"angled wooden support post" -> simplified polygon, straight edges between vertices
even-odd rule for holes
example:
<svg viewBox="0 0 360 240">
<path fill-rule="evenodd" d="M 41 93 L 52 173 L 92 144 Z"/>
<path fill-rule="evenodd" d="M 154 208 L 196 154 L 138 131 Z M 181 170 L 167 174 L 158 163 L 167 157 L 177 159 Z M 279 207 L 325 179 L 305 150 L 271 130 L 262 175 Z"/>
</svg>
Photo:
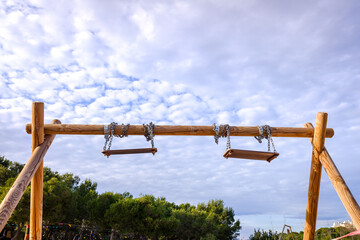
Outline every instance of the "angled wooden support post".
<svg viewBox="0 0 360 240">
<path fill-rule="evenodd" d="M 332 159 L 325 147 L 320 156 L 320 161 L 338 195 L 344 206 L 352 221 L 356 228 L 356 229 L 360 229 L 360 208 L 354 197 Z M 313 125 L 310 123 L 306 123 L 303 127 L 309 128 L 313 128 Z M 310 139 L 311 143 L 312 141 L 311 137 Z"/>
<path fill-rule="evenodd" d="M 303 240 L 313 240 L 315 235 L 318 204 L 319 197 L 320 185 L 322 166 L 319 158 L 324 148 L 325 136 L 327 121 L 327 113 L 317 113 L 316 121 L 313 140 L 313 146 L 311 166 L 310 172 L 309 185 L 307 204 L 306 212 L 306 216 Z"/>
<path fill-rule="evenodd" d="M 43 159 L 55 136 L 56 135 L 46 135 L 44 142 L 35 149 L 24 167 L 14 183 L 0 205 L 0 232 L 1 232 L 17 205 L 30 182 L 35 173 L 43 160 Z M 54 120 L 53 123 L 62 123 L 58 120 Z"/>
<path fill-rule="evenodd" d="M 43 193 L 43 161 L 41 161 L 39 166 L 31 182 L 31 187 L 30 210 L 30 240 L 41 240 L 42 236 L 42 215 Z M 40 102 L 33 102 L 32 107 L 32 122 L 31 126 L 32 130 L 32 152 L 44 141 L 44 103 Z"/>
</svg>

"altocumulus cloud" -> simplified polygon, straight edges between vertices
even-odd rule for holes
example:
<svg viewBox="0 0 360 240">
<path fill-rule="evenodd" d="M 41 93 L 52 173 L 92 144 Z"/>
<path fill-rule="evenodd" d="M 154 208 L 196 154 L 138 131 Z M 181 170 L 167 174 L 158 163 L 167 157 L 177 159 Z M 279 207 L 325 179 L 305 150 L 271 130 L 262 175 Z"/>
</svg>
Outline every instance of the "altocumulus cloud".
<svg viewBox="0 0 360 240">
<path fill-rule="evenodd" d="M 31 121 L 31 101 L 45 101 L 46 122 L 58 117 L 63 123 L 79 123 L 106 124 L 112 121 L 137 124 L 153 121 L 157 124 L 189 124 L 210 125 L 215 122 L 236 125 L 269 124 L 273 126 L 299 126 L 308 121 L 313 121 L 317 111 L 329 112 L 328 126 L 335 128 L 335 138 L 326 140 L 327 147 L 356 198 L 360 195 L 357 157 L 360 150 L 355 133 L 360 129 L 359 71 L 358 67 L 359 57 L 359 3 L 355 1 L 332 3 L 325 1 L 289 1 L 285 3 L 277 1 L 174 1 L 105 1 L 76 1 L 71 4 L 57 1 L 32 0 L 28 1 L 0 1 L 0 123 L 2 127 L 0 153 L 12 160 L 25 162 L 30 153 L 30 136 L 24 133 L 24 125 Z M 167 197 L 169 201 L 195 203 L 214 198 L 224 199 L 226 204 L 232 206 L 249 231 L 254 227 L 269 227 L 273 215 L 274 228 L 279 229 L 285 221 L 301 230 L 305 213 L 307 188 L 311 154 L 311 147 L 307 139 L 274 139 L 281 156 L 269 165 L 258 162 L 225 160 L 221 156 L 225 146 L 224 140 L 216 147 L 212 137 L 175 137 L 155 136 L 155 143 L 159 150 L 156 156 L 128 156 L 106 159 L 100 153 L 104 140 L 101 136 L 58 136 L 47 156 L 46 164 L 59 172 L 71 171 L 83 178 L 89 177 L 98 183 L 100 191 L 128 191 L 136 195 L 149 193 Z M 348 217 L 327 177 L 323 173 L 319 210 L 320 225 Z M 149 145 L 142 136 L 131 136 L 125 139 L 114 139 L 114 147 L 141 147 Z M 232 146 L 252 149 L 266 149 L 253 139 L 232 138 Z"/>
</svg>

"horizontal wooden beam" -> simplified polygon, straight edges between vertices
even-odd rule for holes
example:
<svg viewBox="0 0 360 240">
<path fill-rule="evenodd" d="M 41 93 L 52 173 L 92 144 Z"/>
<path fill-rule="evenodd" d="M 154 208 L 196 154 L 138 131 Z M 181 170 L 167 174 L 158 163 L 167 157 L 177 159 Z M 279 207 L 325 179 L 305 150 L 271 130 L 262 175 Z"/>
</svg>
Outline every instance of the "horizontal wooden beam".
<svg viewBox="0 0 360 240">
<path fill-rule="evenodd" d="M 104 125 L 90 125 L 68 124 L 44 124 L 44 130 L 45 134 L 61 134 L 84 135 L 104 135 Z M 155 125 L 154 131 L 154 135 L 167 135 L 190 136 L 214 136 L 215 133 L 212 126 L 193 126 Z M 314 133 L 314 129 L 306 128 L 278 127 L 271 127 L 271 135 L 274 137 L 305 137 L 303 138 L 313 137 Z M 258 136 L 259 132 L 257 126 L 230 126 L 230 136 Z M 130 125 L 127 131 L 127 135 L 144 135 L 144 130 L 143 125 Z M 326 137 L 329 138 L 333 137 L 335 131 L 331 128 L 326 128 Z M 121 125 L 115 127 L 115 134 L 119 135 L 123 134 Z M 26 124 L 26 132 L 31 135 L 31 124 Z"/>
</svg>

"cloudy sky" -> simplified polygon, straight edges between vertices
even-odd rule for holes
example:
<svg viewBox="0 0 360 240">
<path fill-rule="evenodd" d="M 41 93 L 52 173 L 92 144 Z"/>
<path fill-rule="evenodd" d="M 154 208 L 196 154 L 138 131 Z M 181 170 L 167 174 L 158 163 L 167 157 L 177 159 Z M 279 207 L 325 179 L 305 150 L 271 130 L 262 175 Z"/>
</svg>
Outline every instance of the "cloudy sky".
<svg viewBox="0 0 360 240">
<path fill-rule="evenodd" d="M 0 154 L 13 161 L 26 162 L 30 154 L 31 138 L 25 131 L 25 124 L 31 122 L 31 103 L 36 100 L 45 102 L 45 123 L 57 117 L 64 123 L 105 124 L 112 122 L 136 124 L 149 123 L 179 125 L 207 125 L 224 123 L 240 126 L 253 126 L 265 124 L 287 127 L 302 127 L 305 122 L 315 122 L 316 112 L 328 112 L 328 126 L 335 129 L 335 137 L 326 141 L 326 146 L 354 195 L 359 200 L 360 145 L 357 136 L 360 129 L 360 28 L 359 1 L 268 1 L 252 0 L 204 1 L 200 0 L 152 1 L 55 1 L 51 0 L 13 1 L 0 0 Z M 280 156 L 270 164 L 258 161 L 225 159 L 221 156 L 227 146 L 223 138 L 217 146 L 212 137 L 155 137 L 156 155 L 115 156 L 108 159 L 100 153 L 104 144 L 103 136 L 70 136 L 58 135 L 46 157 L 44 164 L 61 173 L 70 172 L 97 182 L 99 191 L 131 192 L 135 197 L 145 193 L 166 197 L 168 201 L 197 203 L 219 198 L 233 208 L 243 227 L 242 236 L 246 237 L 256 228 L 280 230 L 284 224 L 292 225 L 297 231 L 303 229 L 305 214 L 311 153 L 309 139 L 275 138 L 275 144 Z M 318 227 L 331 225 L 334 221 L 347 220 L 348 216 L 327 176 L 323 170 L 318 215 Z M 143 136 L 131 136 L 125 139 L 114 139 L 113 148 L 150 147 Z M 266 144 L 259 145 L 254 138 L 232 137 L 232 147 L 266 151 Z"/>
</svg>

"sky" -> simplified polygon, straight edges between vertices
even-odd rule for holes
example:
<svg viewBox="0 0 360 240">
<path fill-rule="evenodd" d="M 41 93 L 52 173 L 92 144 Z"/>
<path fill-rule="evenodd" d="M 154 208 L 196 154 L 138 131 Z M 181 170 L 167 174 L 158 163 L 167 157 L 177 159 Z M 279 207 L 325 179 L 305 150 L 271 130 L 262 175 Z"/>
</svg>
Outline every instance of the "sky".
<svg viewBox="0 0 360 240">
<path fill-rule="evenodd" d="M 276 127 L 302 127 L 305 122 L 315 123 L 316 112 L 329 113 L 327 126 L 334 129 L 335 137 L 326 139 L 325 145 L 356 199 L 360 199 L 360 180 L 359 167 L 360 145 L 356 134 L 360 129 L 360 28 L 359 1 L 292 1 L 229 0 L 125 1 L 98 1 L 90 0 L 60 1 L 48 0 L 12 1 L 0 0 L 0 154 L 13 161 L 25 163 L 31 154 L 31 136 L 25 132 L 25 125 L 31 122 L 31 105 L 33 101 L 42 101 L 45 105 L 45 122 L 49 123 L 56 118 L 67 124 L 108 124 L 112 122 L 136 124 L 200 125 L 225 124 L 236 126 L 253 126 L 266 124 Z M 288 224 L 298 231 L 304 227 L 312 146 L 307 138 L 273 138 L 280 156 L 271 163 L 237 159 L 224 159 L 222 155 L 226 148 L 225 138 L 216 146 L 213 137 L 155 136 L 156 155 L 135 155 L 104 157 L 101 153 L 104 143 L 104 136 L 82 136 L 58 135 L 45 158 L 45 165 L 60 173 L 71 172 L 83 179 L 89 178 L 98 183 L 98 191 L 129 192 L 136 196 L 152 194 L 176 203 L 188 202 L 195 204 L 213 199 L 222 199 L 226 206 L 232 207 L 242 226 L 241 237 L 246 238 L 256 228 L 281 231 L 283 224 Z M 349 218 L 324 170 L 321 184 L 317 227 L 329 227 L 334 222 Z M 151 147 L 143 136 L 130 136 L 123 139 L 114 139 L 112 149 Z M 260 144 L 252 137 L 231 137 L 232 148 L 267 151 L 266 143 Z"/>
</svg>

